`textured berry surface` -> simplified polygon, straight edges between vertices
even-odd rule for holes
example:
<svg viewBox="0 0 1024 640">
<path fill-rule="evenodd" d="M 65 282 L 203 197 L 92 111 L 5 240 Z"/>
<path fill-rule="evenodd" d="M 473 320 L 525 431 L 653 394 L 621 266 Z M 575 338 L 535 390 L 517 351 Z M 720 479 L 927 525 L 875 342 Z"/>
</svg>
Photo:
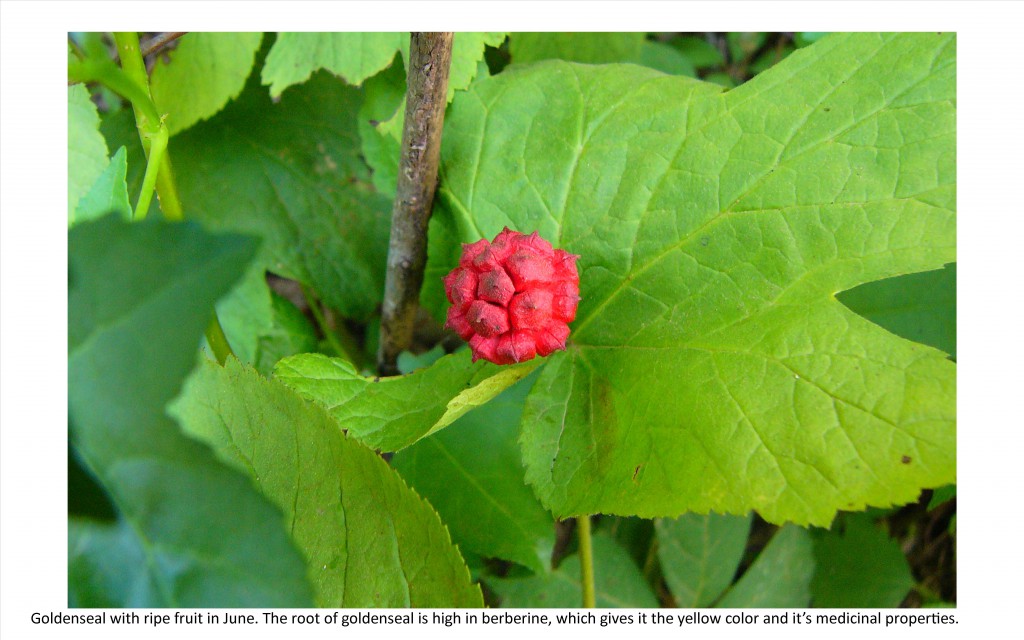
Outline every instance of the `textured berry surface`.
<svg viewBox="0 0 1024 640">
<path fill-rule="evenodd" d="M 574 320 L 579 298 L 579 279 L 575 261 L 580 257 L 555 248 L 535 232 L 528 236 L 506 228 L 490 242 L 485 239 L 464 246 L 459 265 L 444 280 L 446 294 L 450 303 L 446 325 L 470 343 L 474 360 L 482 358 L 498 364 L 513 364 L 564 349 L 569 335 L 568 323 Z"/>
</svg>

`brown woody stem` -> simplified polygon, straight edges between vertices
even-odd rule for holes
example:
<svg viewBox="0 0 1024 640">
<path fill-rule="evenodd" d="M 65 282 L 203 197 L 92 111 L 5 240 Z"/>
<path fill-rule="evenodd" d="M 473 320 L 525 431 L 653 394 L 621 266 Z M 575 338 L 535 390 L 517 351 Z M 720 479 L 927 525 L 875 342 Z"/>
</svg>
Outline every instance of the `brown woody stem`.
<svg viewBox="0 0 1024 640">
<path fill-rule="evenodd" d="M 415 33 L 411 35 L 407 82 L 407 98 L 396 192 L 391 230 L 382 313 L 380 347 L 378 354 L 378 372 L 382 375 L 397 375 L 397 356 L 411 345 L 415 319 L 426 259 L 427 231 L 436 185 L 453 37 L 452 33 Z"/>
</svg>

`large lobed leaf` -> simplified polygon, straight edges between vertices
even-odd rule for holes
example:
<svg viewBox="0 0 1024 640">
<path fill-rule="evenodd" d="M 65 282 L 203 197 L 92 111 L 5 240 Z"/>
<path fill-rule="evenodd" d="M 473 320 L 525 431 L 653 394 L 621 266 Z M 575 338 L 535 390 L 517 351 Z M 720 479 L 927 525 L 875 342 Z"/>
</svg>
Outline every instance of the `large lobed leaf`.
<svg viewBox="0 0 1024 640">
<path fill-rule="evenodd" d="M 522 440 L 529 478 L 545 505 L 561 516 L 597 512 L 671 517 L 685 511 L 760 512 L 768 521 L 827 524 L 838 510 L 910 501 L 924 488 L 949 483 L 955 476 L 955 366 L 937 351 L 895 337 L 836 302 L 835 293 L 873 280 L 939 267 L 955 258 L 955 37 L 949 34 L 833 35 L 799 52 L 734 91 L 629 65 L 588 66 L 554 62 L 515 68 L 476 83 L 453 102 L 445 128 L 439 213 L 435 216 L 425 301 L 438 313 L 444 312 L 440 278 L 454 264 L 459 242 L 491 237 L 505 225 L 542 236 L 580 257 L 582 297 L 569 351 L 550 357 L 527 402 Z"/>
<path fill-rule="evenodd" d="M 209 444 L 223 460 L 247 475 L 285 513 L 287 529 L 306 559 L 308 576 L 316 591 L 316 605 L 331 607 L 454 607 L 483 606 L 480 588 L 470 582 L 469 572 L 434 509 L 403 483 L 397 473 L 373 452 L 343 435 L 341 427 L 323 409 L 306 402 L 279 383 L 268 380 L 231 358 L 224 368 L 207 361 L 190 379 L 181 397 L 172 408 L 187 432 Z"/>
<path fill-rule="evenodd" d="M 302 561 L 286 535 L 280 512 L 255 491 L 247 479 L 217 462 L 209 449 L 182 435 L 164 409 L 195 362 L 196 348 L 216 300 L 238 279 L 255 252 L 255 242 L 239 236 L 212 236 L 191 225 L 126 224 L 109 217 L 78 225 L 69 232 L 68 407 L 73 448 L 106 491 L 119 514 L 119 523 L 108 525 L 77 519 L 69 521 L 69 606 L 222 607 L 303 607 L 312 603 Z"/>
</svg>

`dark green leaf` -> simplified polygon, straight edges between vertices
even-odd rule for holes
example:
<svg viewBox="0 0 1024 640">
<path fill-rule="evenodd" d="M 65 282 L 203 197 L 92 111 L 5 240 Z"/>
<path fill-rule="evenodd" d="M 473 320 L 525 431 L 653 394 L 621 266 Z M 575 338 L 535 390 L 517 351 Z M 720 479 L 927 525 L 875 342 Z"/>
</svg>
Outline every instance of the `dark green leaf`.
<svg viewBox="0 0 1024 640">
<path fill-rule="evenodd" d="M 519 382 L 485 405 L 460 418 L 447 428 L 395 454 L 391 463 L 408 483 L 436 508 L 450 529 L 454 540 L 462 547 L 485 557 L 501 558 L 522 564 L 539 573 L 545 571 L 554 543 L 554 519 L 542 507 L 524 481 L 524 471 L 517 442 L 523 403 L 532 383 L 532 378 Z"/>
<path fill-rule="evenodd" d="M 956 485 L 954 484 L 938 488 L 934 492 L 928 506 L 929 511 L 943 503 L 956 497 Z"/>
<path fill-rule="evenodd" d="M 644 65 L 669 74 L 696 77 L 695 67 L 689 59 L 677 49 L 665 43 L 650 41 L 644 41 L 641 50 L 639 62 Z"/>
<path fill-rule="evenodd" d="M 673 39 L 668 42 L 687 57 L 696 69 L 715 67 L 724 63 L 722 52 L 704 38 L 687 36 Z"/>
<path fill-rule="evenodd" d="M 550 59 L 557 59 L 592 64 L 619 62 L 636 62 L 640 60 L 642 47 L 646 36 L 643 32 L 627 33 L 597 32 L 589 33 L 563 33 L 543 32 L 541 33 L 512 33 L 509 38 L 509 47 L 513 63 L 530 63 Z"/>
<path fill-rule="evenodd" d="M 751 515 L 744 517 L 711 513 L 706 515 L 686 514 L 674 520 L 659 519 L 655 521 L 658 543 L 658 555 L 665 580 L 679 607 L 709 607 L 732 582 L 745 550 L 752 519 Z"/>
<path fill-rule="evenodd" d="M 204 221 L 210 228 L 255 233 L 265 238 L 261 264 L 268 270 L 311 286 L 323 301 L 345 316 L 364 318 L 375 311 L 382 293 L 391 209 L 391 200 L 369 189 L 367 169 L 361 158 L 356 116 L 360 99 L 360 92 L 325 74 L 317 74 L 313 79 L 289 91 L 275 105 L 253 80 L 243 94 L 214 118 L 172 138 L 170 149 L 186 216 Z"/>
<path fill-rule="evenodd" d="M 255 252 L 255 242 L 239 236 L 211 236 L 190 225 L 145 224 L 129 225 L 109 217 L 75 226 L 69 233 L 69 414 L 74 448 L 97 480 L 106 489 L 122 520 L 118 525 L 72 524 L 69 530 L 69 602 L 84 606 L 213 607 L 303 607 L 311 603 L 302 561 L 285 534 L 280 513 L 255 492 L 248 480 L 216 461 L 207 448 L 183 436 L 165 412 L 165 404 L 177 393 L 182 379 L 195 362 L 196 346 L 210 317 L 214 301 L 238 279 Z"/>
<path fill-rule="evenodd" d="M 828 608 L 866 607 L 871 608 L 897 608 L 915 583 L 910 568 L 897 540 L 893 539 L 866 514 L 847 514 L 829 531 L 814 539 L 814 554 L 817 566 L 811 585 L 814 606 Z"/>
<path fill-rule="evenodd" d="M 956 263 L 951 263 L 943 269 L 899 276 L 865 284 L 839 294 L 836 298 L 855 312 L 901 337 L 935 347 L 956 358 Z"/>
<path fill-rule="evenodd" d="M 594 565 L 596 606 L 603 608 L 639 608 L 656 607 L 658 603 L 649 586 L 627 552 L 608 535 L 595 534 L 592 539 Z M 579 608 L 582 604 L 582 589 L 580 581 L 580 562 L 578 556 L 574 555 L 565 559 L 556 570 L 525 579 L 488 579 L 487 584 L 501 597 L 501 606 L 507 608 Z"/>
<path fill-rule="evenodd" d="M 815 571 L 815 561 L 810 534 L 807 530 L 793 525 L 786 525 L 777 531 L 768 544 L 739 580 L 715 606 L 726 608 L 766 608 L 807 607 L 811 597 L 810 584 Z"/>
</svg>

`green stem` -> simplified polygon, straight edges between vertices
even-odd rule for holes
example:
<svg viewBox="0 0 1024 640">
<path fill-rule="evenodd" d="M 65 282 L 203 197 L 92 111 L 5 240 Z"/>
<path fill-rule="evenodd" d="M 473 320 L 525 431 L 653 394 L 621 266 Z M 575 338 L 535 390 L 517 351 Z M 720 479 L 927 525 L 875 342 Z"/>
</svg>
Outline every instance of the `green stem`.
<svg viewBox="0 0 1024 640">
<path fill-rule="evenodd" d="M 168 142 L 168 133 L 166 127 L 162 127 L 159 131 L 150 138 L 150 149 L 148 155 L 147 164 L 143 182 L 137 202 L 134 214 L 134 220 L 141 220 L 145 218 L 148 212 L 153 194 L 156 189 L 160 167 L 159 162 L 164 158 Z"/>
<path fill-rule="evenodd" d="M 593 558 L 590 517 L 585 515 L 577 517 L 577 527 L 581 568 L 582 598 L 582 607 L 587 608 L 596 608 Z"/>
<path fill-rule="evenodd" d="M 171 221 L 181 221 L 185 218 L 174 180 L 167 146 L 169 141 L 169 132 L 153 101 L 149 85 L 149 78 L 139 46 L 138 34 L 134 32 L 115 32 L 114 37 L 121 65 L 120 70 L 108 61 L 96 62 L 104 76 L 96 78 L 131 101 L 135 115 L 137 127 L 147 159 L 147 167 L 134 218 L 138 220 L 144 218 L 148 211 L 154 190 L 159 198 L 164 219 Z M 234 355 L 215 310 L 205 332 L 207 340 L 219 363 L 223 364 L 229 355 Z"/>
<path fill-rule="evenodd" d="M 234 354 L 217 316 L 216 309 L 212 314 L 212 318 L 206 329 L 205 335 L 208 343 L 218 363 L 223 366 L 229 356 L 234 356 Z"/>
<path fill-rule="evenodd" d="M 132 99 L 132 104 L 141 141 L 148 160 L 147 169 L 139 204 L 145 202 L 146 208 L 137 207 L 136 218 L 146 215 L 154 186 L 158 197 L 165 220 L 178 221 L 185 219 L 174 181 L 169 154 L 166 150 L 169 133 L 152 99 L 149 84 L 149 78 L 141 52 L 137 32 L 118 32 L 114 34 L 124 76 L 142 93 L 141 99 Z"/>
</svg>

